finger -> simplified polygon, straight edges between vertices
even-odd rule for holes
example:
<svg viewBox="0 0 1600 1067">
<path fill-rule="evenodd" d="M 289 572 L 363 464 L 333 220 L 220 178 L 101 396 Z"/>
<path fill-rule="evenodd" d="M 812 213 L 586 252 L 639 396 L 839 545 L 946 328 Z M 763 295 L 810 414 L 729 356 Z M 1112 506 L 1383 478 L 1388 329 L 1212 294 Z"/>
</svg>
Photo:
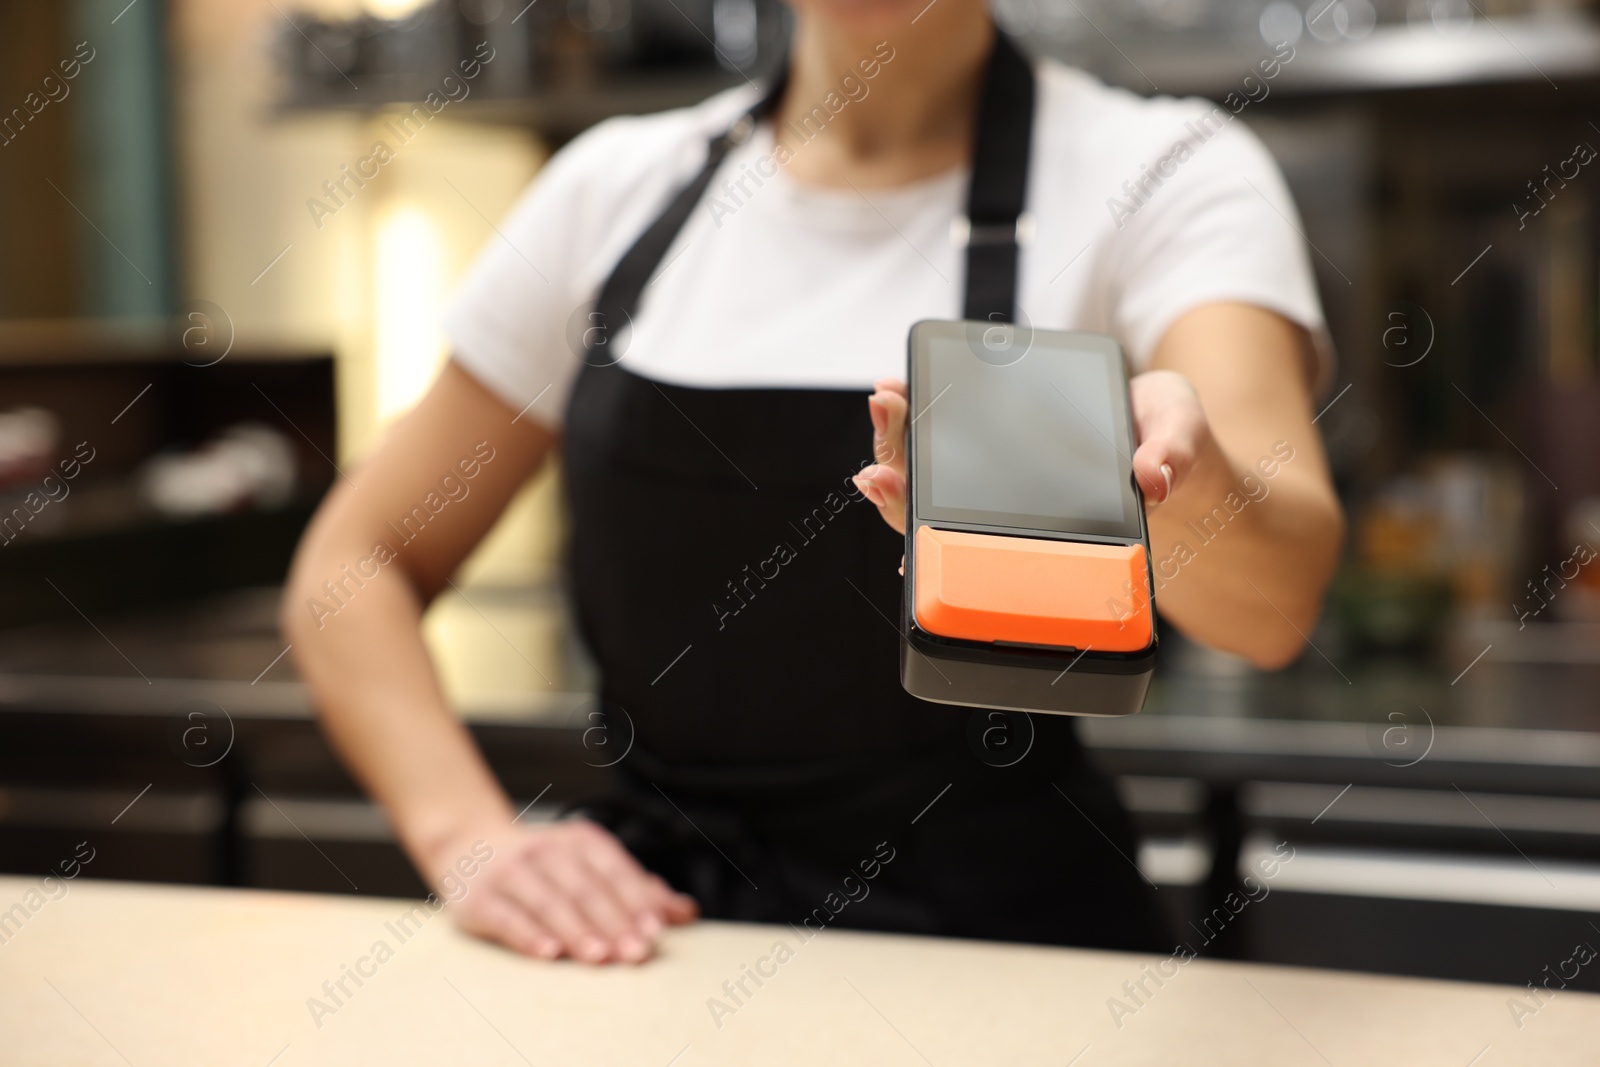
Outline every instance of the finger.
<svg viewBox="0 0 1600 1067">
<path fill-rule="evenodd" d="M 643 871 L 637 871 L 606 864 L 604 857 L 590 856 L 587 863 L 601 880 L 609 884 L 624 913 L 633 932 L 647 944 L 653 943 L 664 927 L 668 905 L 657 888 Z"/>
<path fill-rule="evenodd" d="M 876 408 L 882 413 L 880 423 L 878 412 L 874 411 L 874 458 L 876 462 L 904 471 L 905 436 L 908 401 L 903 394 L 891 391 L 880 391 L 869 398 L 869 410 Z"/>
<path fill-rule="evenodd" d="M 502 891 L 559 939 L 563 950 L 574 958 L 587 963 L 602 963 L 609 955 L 610 947 L 599 931 L 565 891 L 543 873 L 541 856 L 541 868 L 525 863 L 508 872 L 501 886 Z"/>
<path fill-rule="evenodd" d="M 875 464 L 869 467 L 862 467 L 861 474 L 856 475 L 859 481 L 870 487 L 870 498 L 894 525 L 903 525 L 906 517 L 906 475 L 885 464 Z"/>
<path fill-rule="evenodd" d="M 629 916 L 636 931 L 648 942 L 653 942 L 661 930 L 671 903 L 671 892 L 660 879 L 650 875 L 624 847 L 606 831 L 598 830 L 593 840 L 586 846 L 585 859 L 590 868 L 609 884 Z"/>
<path fill-rule="evenodd" d="M 874 381 L 874 391 L 895 393 L 902 397 L 908 397 L 907 385 L 903 380 L 895 378 L 882 378 Z"/>
<path fill-rule="evenodd" d="M 883 519 L 893 528 L 903 533 L 905 528 L 906 504 L 906 481 L 901 472 L 882 464 L 866 467 L 854 477 L 854 482 L 866 498 L 876 506 Z"/>
<path fill-rule="evenodd" d="M 581 911 L 604 940 L 606 955 L 635 963 L 648 957 L 651 945 L 639 932 L 629 912 L 617 895 L 609 881 L 588 863 L 583 852 L 574 850 L 551 854 L 544 859 L 541 871 L 554 882 Z"/>
<path fill-rule="evenodd" d="M 1132 465 L 1141 490 L 1151 506 L 1163 503 L 1184 484 L 1196 462 L 1208 432 L 1204 411 L 1191 385 L 1178 374 L 1158 370 L 1138 376 L 1130 384 L 1130 399 L 1140 442 L 1132 458 Z"/>
<path fill-rule="evenodd" d="M 887 458 L 884 451 L 889 419 L 888 411 L 881 396 L 875 393 L 868 398 L 869 415 L 873 425 L 873 454 L 875 459 L 882 457 Z"/>
<path fill-rule="evenodd" d="M 697 901 L 691 896 L 673 890 L 667 882 L 658 876 L 650 875 L 649 878 L 665 902 L 665 918 L 669 924 L 678 925 L 690 922 L 699 917 L 700 911 Z"/>
<path fill-rule="evenodd" d="M 491 892 L 484 894 L 469 907 L 458 913 L 457 920 L 459 926 L 468 933 L 503 944 L 519 953 L 550 959 L 560 956 L 562 944 L 547 928 L 525 909 L 506 896 Z"/>
<path fill-rule="evenodd" d="M 1147 502 L 1152 506 L 1163 503 L 1179 490 L 1194 466 L 1196 449 L 1183 433 L 1159 431 L 1146 439 L 1135 452 L 1132 458 L 1133 470 Z"/>
<path fill-rule="evenodd" d="M 1171 463 L 1161 461 L 1145 456 L 1136 451 L 1133 459 L 1135 475 L 1147 507 L 1154 508 L 1165 502 L 1171 495 L 1176 486 L 1176 473 Z"/>
</svg>

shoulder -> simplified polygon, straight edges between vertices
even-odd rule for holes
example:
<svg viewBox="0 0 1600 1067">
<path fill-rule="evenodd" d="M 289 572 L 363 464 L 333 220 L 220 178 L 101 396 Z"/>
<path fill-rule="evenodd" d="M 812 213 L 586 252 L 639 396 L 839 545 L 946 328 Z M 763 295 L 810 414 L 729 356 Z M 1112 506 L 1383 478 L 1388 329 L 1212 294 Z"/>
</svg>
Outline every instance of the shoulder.
<svg viewBox="0 0 1600 1067">
<path fill-rule="evenodd" d="M 694 106 L 643 116 L 614 117 L 595 125 L 558 150 L 541 169 L 506 218 L 502 230 L 510 245 L 533 254 L 544 274 L 556 278 L 572 300 L 598 286 L 612 263 L 704 164 L 708 142 L 756 101 L 757 90 L 743 86 L 718 94 Z"/>
<path fill-rule="evenodd" d="M 513 407 L 520 408 L 557 386 L 544 411 L 559 410 L 579 363 L 568 356 L 574 317 L 585 308 L 620 255 L 683 183 L 705 163 L 707 141 L 754 102 L 756 90 L 745 87 L 720 94 L 694 106 L 646 116 L 609 119 L 589 129 L 553 155 L 495 230 L 500 239 L 486 243 L 461 282 L 444 325 L 459 362 Z"/>
<path fill-rule="evenodd" d="M 645 186 L 676 186 L 687 173 L 693 173 L 704 161 L 707 142 L 756 102 L 757 92 L 752 86 L 741 86 L 717 94 L 696 105 L 640 116 L 618 116 L 595 124 L 553 155 L 541 177 L 580 189 L 590 196 L 625 196 Z"/>
</svg>

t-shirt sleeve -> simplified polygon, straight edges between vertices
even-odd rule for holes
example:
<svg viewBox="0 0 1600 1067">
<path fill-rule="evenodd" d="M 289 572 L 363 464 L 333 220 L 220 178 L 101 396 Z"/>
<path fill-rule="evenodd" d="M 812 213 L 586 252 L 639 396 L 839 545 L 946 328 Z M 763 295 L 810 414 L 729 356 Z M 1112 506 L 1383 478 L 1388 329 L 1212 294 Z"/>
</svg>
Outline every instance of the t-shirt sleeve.
<svg viewBox="0 0 1600 1067">
<path fill-rule="evenodd" d="M 465 274 L 444 315 L 442 324 L 455 362 L 512 407 L 548 426 L 559 427 L 569 392 L 583 361 L 573 342 L 583 336 L 582 316 L 593 294 L 587 291 L 598 233 L 593 216 L 597 205 L 592 178 L 605 171 L 615 132 L 604 124 L 585 133 L 553 156 L 501 221 Z"/>
<path fill-rule="evenodd" d="M 1198 101 L 1180 103 L 1175 135 L 1145 161 L 1157 176 L 1168 175 L 1139 203 L 1125 200 L 1134 210 L 1124 215 L 1116 243 L 1114 325 L 1127 343 L 1134 366 L 1145 368 L 1166 331 L 1186 312 L 1214 302 L 1240 302 L 1269 309 L 1304 327 L 1312 338 L 1316 361 L 1316 386 L 1320 392 L 1332 378 L 1333 359 L 1301 221 L 1279 167 L 1257 137 L 1225 108 Z"/>
</svg>

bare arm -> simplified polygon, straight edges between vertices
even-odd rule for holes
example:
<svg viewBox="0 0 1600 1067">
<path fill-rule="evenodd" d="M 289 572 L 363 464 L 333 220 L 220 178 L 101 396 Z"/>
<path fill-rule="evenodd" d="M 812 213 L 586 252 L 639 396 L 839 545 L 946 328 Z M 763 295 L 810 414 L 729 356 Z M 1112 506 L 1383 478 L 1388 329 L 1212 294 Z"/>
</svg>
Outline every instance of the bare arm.
<svg viewBox="0 0 1600 1067">
<path fill-rule="evenodd" d="M 452 362 L 417 407 L 397 423 L 376 451 L 331 490 L 299 546 L 285 590 L 281 622 L 302 675 L 314 694 L 324 730 L 346 765 L 385 811 L 409 856 L 432 885 L 481 837 L 497 855 L 461 911 L 468 928 L 543 956 L 565 951 L 585 959 L 642 958 L 654 933 L 623 943 L 633 932 L 626 911 L 650 912 L 669 921 L 687 916 L 682 901 L 668 903 L 665 886 L 638 869 L 608 834 L 586 824 L 535 833 L 512 827 L 512 807 L 459 718 L 450 710 L 420 633 L 422 613 L 553 449 L 554 435 L 529 418 L 521 417 Z M 595 883 L 609 872 L 627 884 L 608 887 Z"/>
<path fill-rule="evenodd" d="M 1296 658 L 1316 621 L 1343 542 L 1344 520 L 1313 419 L 1307 339 L 1304 330 L 1273 312 L 1242 304 L 1214 304 L 1186 314 L 1167 331 L 1153 356 L 1153 371 L 1134 380 L 1135 406 L 1143 443 L 1133 458 L 1149 500 L 1163 500 L 1159 465 L 1167 461 L 1179 475 L 1173 493 L 1150 512 L 1149 528 L 1162 612 L 1173 624 L 1201 643 L 1238 654 L 1265 668 L 1281 666 Z M 1195 419 L 1172 393 L 1181 389 L 1180 374 L 1197 397 L 1202 417 Z"/>
<path fill-rule="evenodd" d="M 1298 655 L 1316 619 L 1342 543 L 1343 517 L 1311 417 L 1306 333 L 1277 314 L 1250 305 L 1218 303 L 1189 312 L 1168 330 L 1154 355 L 1153 368 L 1130 382 L 1131 403 L 1140 443 L 1131 460 L 1147 502 L 1158 603 L 1165 617 L 1197 642 L 1244 656 L 1264 669 L 1285 665 Z M 857 483 L 891 526 L 903 530 L 905 511 L 904 439 L 906 402 L 903 382 L 883 380 L 869 401 L 879 463 L 860 472 Z"/>
</svg>

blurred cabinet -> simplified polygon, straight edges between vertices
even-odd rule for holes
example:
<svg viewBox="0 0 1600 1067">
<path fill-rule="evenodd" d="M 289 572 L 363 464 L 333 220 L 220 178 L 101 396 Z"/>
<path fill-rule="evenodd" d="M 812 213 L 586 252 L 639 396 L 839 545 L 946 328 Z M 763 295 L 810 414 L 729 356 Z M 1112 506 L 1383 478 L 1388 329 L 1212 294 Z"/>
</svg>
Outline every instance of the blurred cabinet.
<svg viewBox="0 0 1600 1067">
<path fill-rule="evenodd" d="M 111 333 L 84 326 L 0 326 L 0 453 L 0 542 L 0 625 L 93 618 L 100 612 L 193 600 L 226 590 L 280 583 L 305 522 L 333 479 L 336 434 L 332 356 L 318 353 L 224 353 L 231 327 L 219 320 L 207 348 L 194 342 L 196 335 L 162 330 Z M 243 429 L 264 442 L 269 453 L 228 462 L 229 437 Z M 270 495 L 249 483 L 251 462 L 276 464 Z M 42 425 L 43 440 L 24 439 L 23 421 Z"/>
</svg>

